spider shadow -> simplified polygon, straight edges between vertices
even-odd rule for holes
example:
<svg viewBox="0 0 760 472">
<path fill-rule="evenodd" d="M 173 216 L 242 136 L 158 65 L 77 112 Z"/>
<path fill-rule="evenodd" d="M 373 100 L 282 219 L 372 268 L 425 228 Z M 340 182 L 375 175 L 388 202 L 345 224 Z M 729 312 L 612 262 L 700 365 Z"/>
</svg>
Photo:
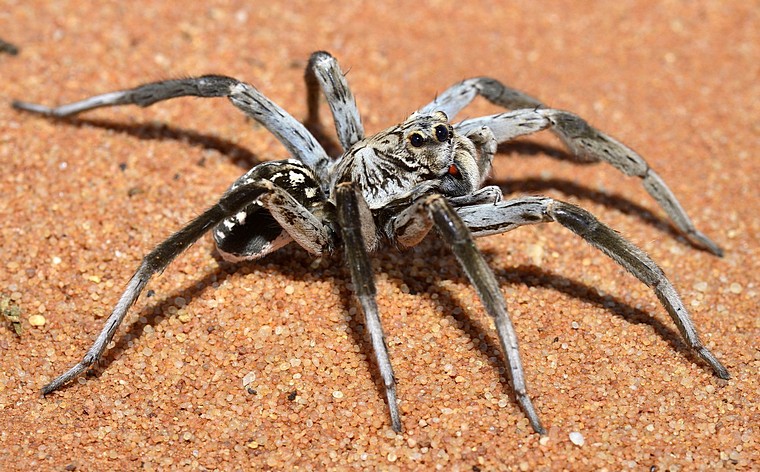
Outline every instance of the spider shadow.
<svg viewBox="0 0 760 472">
<path fill-rule="evenodd" d="M 618 194 L 602 192 L 566 179 L 556 178 L 545 179 L 533 177 L 514 179 L 500 179 L 491 183 L 499 186 L 507 199 L 510 194 L 526 194 L 530 195 L 543 194 L 548 190 L 555 190 L 567 195 L 571 195 L 577 198 L 591 201 L 612 208 L 626 215 L 635 217 L 658 230 L 667 233 L 673 238 L 698 250 L 706 250 L 690 243 L 668 218 L 659 217 L 647 208 L 632 201 L 628 198 Z M 585 160 L 556 147 L 528 141 L 516 141 L 499 145 L 497 156 L 513 158 L 547 156 L 555 160 L 563 161 L 585 166 L 592 165 L 605 165 L 601 162 Z M 620 173 L 620 177 L 628 177 Z"/>
<path fill-rule="evenodd" d="M 600 295 L 595 287 L 562 276 L 533 265 L 521 265 L 504 269 L 495 269 L 494 272 L 501 285 L 520 285 L 552 289 L 578 300 L 585 302 L 633 324 L 642 324 L 650 326 L 659 337 L 668 342 L 674 351 L 700 366 L 704 364 L 698 357 L 684 342 L 677 331 L 646 312 L 627 303 L 620 298 L 610 295 Z M 505 360 L 495 329 L 469 314 L 457 293 L 448 288 L 437 285 L 435 291 L 428 292 L 428 284 L 403 273 L 400 281 L 410 287 L 410 293 L 423 297 L 431 304 L 441 304 L 446 312 L 456 320 L 458 328 L 472 340 L 480 342 L 477 351 L 489 358 L 489 353 L 495 353 L 495 362 L 488 362 L 496 376 L 508 377 L 509 368 Z M 469 285 L 469 280 L 459 271 L 446 273 L 445 279 L 456 283 Z M 458 263 L 441 242 L 439 257 L 449 257 L 453 266 Z M 503 386 L 516 403 L 516 398 L 509 384 Z M 523 344 L 521 348 L 523 352 L 532 348 Z M 427 238 L 421 245 L 428 244 L 431 239 Z M 379 383 L 378 391 L 383 392 L 382 385 Z M 486 260 L 494 258 L 485 253 Z M 437 298 L 433 298 L 433 293 L 437 293 Z"/>
<path fill-rule="evenodd" d="M 201 279 L 193 282 L 184 287 L 179 288 L 164 296 L 150 301 L 140 312 L 138 316 L 146 321 L 136 321 L 128 327 L 126 331 L 115 336 L 116 340 L 114 346 L 106 351 L 99 361 L 88 369 L 85 374 L 87 378 L 98 378 L 110 365 L 113 361 L 117 359 L 126 351 L 133 349 L 129 342 L 142 336 L 146 326 L 155 327 L 173 315 L 168 315 L 161 308 L 172 304 L 173 300 L 180 296 L 185 297 L 189 306 L 192 301 L 215 283 L 221 283 L 228 274 L 220 265 L 215 269 L 206 273 Z M 146 293 L 142 292 L 141 297 L 146 297 Z M 153 297 L 148 294 L 147 297 Z"/>
<path fill-rule="evenodd" d="M 50 119 L 78 128 L 93 127 L 111 131 L 137 138 L 141 140 L 168 141 L 182 142 L 204 150 L 212 150 L 228 157 L 236 165 L 246 170 L 262 162 L 253 152 L 228 140 L 212 135 L 200 133 L 196 131 L 159 122 L 149 122 L 128 124 L 110 120 L 74 117 L 50 118 Z M 204 159 L 200 158 L 199 163 Z"/>
<path fill-rule="evenodd" d="M 228 277 L 232 276 L 245 266 L 265 265 L 283 277 L 301 281 L 313 279 L 314 271 L 298 270 L 297 265 L 307 269 L 313 260 L 312 256 L 293 243 L 258 261 L 232 263 L 223 259 L 216 250 L 212 248 L 212 254 L 218 266 L 210 269 L 199 279 L 192 281 L 184 286 L 172 290 L 160 298 L 151 299 L 138 314 L 138 319 L 127 327 L 122 324 L 122 328 L 114 338 L 114 346 L 106 351 L 97 363 L 90 367 L 84 375 L 88 378 L 97 378 L 119 357 L 133 348 L 129 343 L 143 335 L 146 326 L 156 327 L 170 317 L 165 308 L 173 304 L 173 300 L 179 297 L 184 298 L 188 307 L 192 308 L 193 301 L 209 289 L 214 289 L 213 284 L 220 284 Z M 349 306 L 350 294 L 345 290 L 341 290 L 341 298 L 344 306 Z M 364 352 L 371 352 L 371 344 L 365 344 L 357 340 Z M 213 318 L 207 320 L 208 330 L 213 329 L 215 322 Z M 141 297 L 151 297 L 149 290 L 142 293 Z M 166 271 L 171 271 L 171 265 Z M 67 388 L 71 384 L 61 387 Z"/>
<path fill-rule="evenodd" d="M 626 303 L 622 299 L 608 295 L 600 295 L 594 287 L 555 274 L 533 265 L 522 265 L 506 269 L 498 269 L 494 271 L 501 284 L 549 288 L 603 309 L 631 323 L 648 325 L 675 350 L 699 364 L 696 354 L 689 350 L 675 331 L 647 313 Z M 231 263 L 224 260 L 214 252 L 219 265 L 205 274 L 202 278 L 177 289 L 159 299 L 153 300 L 142 309 L 138 316 L 146 320 L 135 322 L 119 336 L 113 348 L 109 349 L 97 364 L 88 369 L 86 376 L 96 378 L 127 350 L 132 349 L 129 342 L 140 337 L 147 326 L 155 327 L 169 316 L 160 307 L 171 305 L 172 300 L 180 296 L 186 299 L 188 306 L 192 306 L 192 301 L 216 283 L 220 283 L 245 264 L 257 264 L 261 262 Z M 428 282 L 412 277 L 402 269 L 400 277 L 390 276 L 390 280 L 406 284 L 410 289 L 410 293 L 424 298 L 431 304 L 440 304 L 456 320 L 458 328 L 474 341 L 479 340 L 478 351 L 488 357 L 488 352 L 497 353 L 495 362 L 488 362 L 497 377 L 506 375 L 509 369 L 505 361 L 495 332 L 492 328 L 470 314 L 457 293 L 438 284 L 435 291 L 430 291 Z M 320 268 L 315 271 L 299 270 L 299 266 L 308 267 L 311 256 L 293 244 L 265 258 L 267 268 L 272 268 L 280 275 L 295 280 L 309 280 L 326 270 L 333 273 L 335 264 L 340 264 L 340 258 L 334 258 L 327 268 Z M 385 398 L 385 390 L 365 325 L 361 308 L 352 291 L 340 289 L 341 304 L 346 308 L 355 307 L 355 314 L 351 315 L 354 327 L 349 330 L 353 340 L 360 348 L 370 366 L 374 385 L 380 398 Z M 427 237 L 419 246 L 424 253 L 436 253 L 436 257 L 449 258 L 452 267 L 458 267 L 454 258 L 442 242 Z M 444 279 L 461 284 L 469 284 L 459 269 L 445 272 Z M 341 277 L 350 280 L 350 275 L 347 268 L 341 267 L 339 271 Z M 515 402 L 515 397 L 509 385 L 504 385 L 505 389 Z M 375 258 L 394 257 L 380 255 Z M 486 253 L 486 259 L 493 259 Z"/>
</svg>

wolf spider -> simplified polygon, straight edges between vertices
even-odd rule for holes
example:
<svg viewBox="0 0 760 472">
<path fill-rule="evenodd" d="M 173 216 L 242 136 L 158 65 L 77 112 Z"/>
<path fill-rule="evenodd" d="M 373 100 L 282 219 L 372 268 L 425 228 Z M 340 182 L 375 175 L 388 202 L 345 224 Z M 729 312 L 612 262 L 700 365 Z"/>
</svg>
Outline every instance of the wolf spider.
<svg viewBox="0 0 760 472">
<path fill-rule="evenodd" d="M 336 60 L 326 52 L 313 53 L 306 69 L 308 125 L 319 126 L 318 104 L 321 90 L 330 106 L 343 154 L 330 157 L 307 127 L 248 84 L 226 76 L 210 75 L 150 83 L 131 89 L 107 93 L 53 108 L 24 102 L 14 102 L 15 108 L 59 118 L 101 107 L 134 104 L 145 107 L 160 101 L 182 96 L 227 97 L 235 106 L 267 128 L 286 147 L 293 159 L 258 164 L 233 183 L 214 205 L 146 254 L 97 338 L 80 362 L 45 386 L 42 394 L 50 394 L 98 361 L 127 312 L 153 275 L 162 272 L 174 258 L 210 230 L 220 254 L 229 261 L 256 260 L 292 242 L 316 256 L 343 251 L 385 388 L 393 430 L 402 430 L 394 377 L 379 317 L 369 254 L 385 246 L 411 247 L 418 244 L 434 227 L 449 246 L 495 324 L 508 368 L 508 375 L 517 400 L 536 432 L 546 433 L 527 392 L 517 339 L 498 281 L 474 243 L 474 238 L 508 231 L 524 225 L 556 221 L 606 254 L 653 290 L 677 326 L 686 343 L 720 378 L 729 379 L 729 372 L 701 342 L 687 310 L 662 270 L 642 251 L 580 207 L 547 197 L 534 196 L 503 200 L 498 186 L 484 186 L 498 144 L 548 128 L 561 138 L 573 155 L 586 160 L 607 162 L 628 176 L 638 176 L 649 193 L 693 244 L 721 256 L 721 248 L 696 229 L 666 184 L 635 151 L 592 127 L 575 114 L 545 107 L 540 101 L 490 78 L 474 78 L 455 84 L 401 123 L 366 138 L 354 97 Z M 450 123 L 451 119 L 477 96 L 512 111 Z"/>
</svg>

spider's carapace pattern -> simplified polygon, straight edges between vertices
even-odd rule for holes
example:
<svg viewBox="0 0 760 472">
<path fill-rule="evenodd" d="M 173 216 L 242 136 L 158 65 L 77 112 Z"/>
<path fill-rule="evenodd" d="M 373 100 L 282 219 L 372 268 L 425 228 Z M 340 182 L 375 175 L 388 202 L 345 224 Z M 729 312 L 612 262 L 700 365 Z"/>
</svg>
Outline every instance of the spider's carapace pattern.
<svg viewBox="0 0 760 472">
<path fill-rule="evenodd" d="M 729 372 L 701 342 L 691 318 L 671 283 L 648 255 L 578 206 L 546 197 L 534 196 L 504 200 L 498 186 L 484 186 L 498 144 L 546 129 L 553 131 L 577 158 L 607 162 L 625 174 L 640 177 L 645 188 L 692 243 L 720 256 L 721 248 L 697 230 L 665 183 L 635 151 L 592 127 L 575 114 L 545 107 L 540 101 L 493 79 L 482 77 L 458 82 L 400 123 L 366 138 L 356 103 L 337 61 L 325 51 L 312 54 L 306 69 L 308 112 L 306 125 L 319 126 L 319 97 L 322 92 L 331 110 L 343 154 L 330 157 L 305 125 L 297 120 L 250 85 L 230 77 L 214 75 L 156 82 L 130 89 L 108 93 L 54 108 L 16 101 L 15 108 L 60 118 L 100 107 L 133 104 L 144 106 L 181 96 L 227 97 L 236 107 L 268 129 L 288 150 L 292 159 L 258 164 L 232 184 L 217 203 L 155 247 L 141 262 L 94 343 L 79 363 L 43 387 L 43 395 L 53 392 L 98 361 L 128 311 L 150 279 L 205 233 L 211 231 L 219 252 L 230 261 L 255 260 L 292 242 L 316 256 L 342 251 L 362 311 L 385 389 L 393 430 L 400 431 L 402 427 L 396 396 L 396 384 L 379 316 L 369 254 L 383 246 L 409 247 L 418 244 L 434 227 L 449 246 L 495 324 L 516 398 L 536 433 L 546 433 L 528 395 L 516 337 L 498 281 L 474 243 L 474 238 L 506 232 L 524 225 L 557 222 L 612 258 L 653 290 L 677 326 L 688 347 L 709 364 L 719 378 L 729 379 Z M 449 121 L 478 95 L 510 111 L 456 122 Z"/>
</svg>

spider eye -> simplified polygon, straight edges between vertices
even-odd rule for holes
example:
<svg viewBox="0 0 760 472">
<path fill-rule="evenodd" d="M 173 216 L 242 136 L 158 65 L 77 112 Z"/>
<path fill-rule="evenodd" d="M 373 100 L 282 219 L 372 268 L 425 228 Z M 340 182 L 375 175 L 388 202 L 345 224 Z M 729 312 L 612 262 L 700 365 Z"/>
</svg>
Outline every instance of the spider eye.
<svg viewBox="0 0 760 472">
<path fill-rule="evenodd" d="M 449 131 L 447 127 L 443 125 L 439 125 L 435 127 L 435 131 L 436 139 L 440 142 L 445 142 L 449 140 L 450 135 Z"/>
<path fill-rule="evenodd" d="M 424 137 L 419 133 L 414 132 L 416 133 L 412 133 L 409 137 L 410 144 L 414 147 L 421 147 L 424 143 Z"/>
</svg>

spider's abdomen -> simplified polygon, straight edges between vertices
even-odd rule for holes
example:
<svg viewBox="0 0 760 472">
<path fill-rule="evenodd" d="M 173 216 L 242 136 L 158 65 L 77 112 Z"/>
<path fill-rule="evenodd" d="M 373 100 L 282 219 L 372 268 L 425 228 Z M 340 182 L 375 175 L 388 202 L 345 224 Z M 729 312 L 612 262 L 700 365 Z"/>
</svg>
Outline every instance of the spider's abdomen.
<svg viewBox="0 0 760 472">
<path fill-rule="evenodd" d="M 268 209 L 257 199 L 235 215 L 227 218 L 214 228 L 213 234 L 214 240 L 220 253 L 226 260 L 235 261 L 258 259 L 290 243 L 294 239 L 280 225 Z M 258 180 L 269 181 L 276 187 L 283 190 L 304 207 L 310 210 L 326 201 L 318 179 L 312 170 L 298 160 L 285 160 L 259 164 L 242 176 L 229 189 Z"/>
</svg>

